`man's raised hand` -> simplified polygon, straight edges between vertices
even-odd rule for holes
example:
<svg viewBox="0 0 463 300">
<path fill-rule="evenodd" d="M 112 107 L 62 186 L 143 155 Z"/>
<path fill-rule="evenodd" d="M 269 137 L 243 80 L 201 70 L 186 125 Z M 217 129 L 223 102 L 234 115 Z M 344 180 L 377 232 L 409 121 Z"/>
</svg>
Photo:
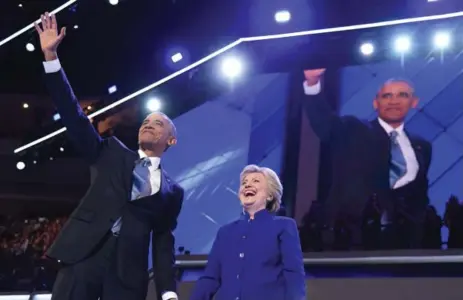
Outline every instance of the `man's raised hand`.
<svg viewBox="0 0 463 300">
<path fill-rule="evenodd" d="M 66 33 L 66 29 L 67 28 L 63 27 L 58 34 L 58 27 L 55 15 L 51 15 L 47 12 L 41 16 L 41 25 L 36 23 L 35 27 L 39 35 L 41 48 L 47 60 L 56 59 L 57 57 L 56 53 L 59 45 L 64 38 Z"/>
</svg>

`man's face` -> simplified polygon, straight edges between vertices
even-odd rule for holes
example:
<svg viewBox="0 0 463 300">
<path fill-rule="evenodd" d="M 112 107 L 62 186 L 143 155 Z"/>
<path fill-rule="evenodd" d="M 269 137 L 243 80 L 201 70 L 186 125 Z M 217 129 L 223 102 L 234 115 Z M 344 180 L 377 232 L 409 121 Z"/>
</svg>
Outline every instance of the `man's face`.
<svg viewBox="0 0 463 300">
<path fill-rule="evenodd" d="M 418 99 L 414 96 L 414 92 L 411 86 L 410 86 L 405 82 L 398 81 L 394 82 L 386 83 L 379 92 L 373 103 L 374 107 L 377 111 L 380 118 L 388 123 L 396 123 L 403 122 L 409 110 L 416 107 L 418 103 Z"/>
<path fill-rule="evenodd" d="M 162 150 L 176 143 L 176 139 L 172 135 L 173 129 L 171 123 L 164 115 L 157 113 L 152 113 L 146 117 L 142 124 L 140 128 L 138 137 L 139 143 L 142 148 L 156 148 L 162 146 Z"/>
</svg>

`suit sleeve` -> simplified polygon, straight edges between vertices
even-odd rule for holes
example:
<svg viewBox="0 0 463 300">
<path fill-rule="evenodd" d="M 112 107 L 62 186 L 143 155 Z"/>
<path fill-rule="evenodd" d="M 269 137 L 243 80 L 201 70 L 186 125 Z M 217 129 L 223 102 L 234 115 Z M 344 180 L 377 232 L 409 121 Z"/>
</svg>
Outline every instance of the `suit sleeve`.
<svg viewBox="0 0 463 300">
<path fill-rule="evenodd" d="M 70 138 L 74 146 L 85 159 L 92 163 L 96 160 L 99 154 L 102 142 L 101 138 L 94 128 L 88 118 L 82 110 L 74 93 L 71 86 L 68 81 L 64 71 L 61 68 L 57 60 L 58 70 L 47 71 L 45 78 L 46 84 L 63 123 L 67 130 Z"/>
<path fill-rule="evenodd" d="M 283 275 L 285 279 L 286 287 L 286 295 L 285 300 L 301 300 L 306 299 L 305 275 L 302 251 L 300 244 L 299 236 L 296 224 L 293 219 L 285 219 L 284 226 L 280 239 L 280 247 L 283 266 Z"/>
<path fill-rule="evenodd" d="M 221 284 L 221 280 L 220 276 L 221 272 L 220 251 L 220 242 L 222 234 L 222 229 L 219 229 L 210 252 L 208 256 L 208 261 L 204 273 L 196 283 L 195 287 L 191 296 L 189 300 L 212 300 L 214 296 L 218 290 Z"/>
<path fill-rule="evenodd" d="M 303 106 L 312 128 L 321 141 L 328 142 L 334 133 L 342 127 L 342 119 L 334 113 L 326 100 L 326 95 L 325 95 L 322 82 L 319 82 L 315 87 L 309 87 L 303 82 L 304 93 Z M 311 91 L 307 90 L 310 88 L 314 89 Z"/>
<path fill-rule="evenodd" d="M 178 188 L 177 194 L 174 198 L 175 204 L 171 206 L 173 207 L 169 219 L 170 219 L 164 228 L 153 230 L 152 237 L 152 257 L 156 289 L 159 295 L 162 295 L 166 293 L 175 293 L 176 289 L 175 264 L 175 239 L 173 233 L 177 225 L 177 219 L 182 206 L 184 193 L 183 189 Z"/>
</svg>

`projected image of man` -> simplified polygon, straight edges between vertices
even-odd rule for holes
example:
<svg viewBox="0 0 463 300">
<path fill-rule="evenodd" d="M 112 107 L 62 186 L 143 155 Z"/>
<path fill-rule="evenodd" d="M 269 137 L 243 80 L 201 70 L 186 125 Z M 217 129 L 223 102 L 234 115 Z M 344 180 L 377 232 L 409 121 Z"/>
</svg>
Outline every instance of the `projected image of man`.
<svg viewBox="0 0 463 300">
<path fill-rule="evenodd" d="M 304 93 L 310 97 L 304 101 L 305 108 L 313 129 L 322 141 L 330 143 L 332 153 L 333 179 L 325 209 L 328 228 L 332 228 L 337 219 L 341 218 L 348 225 L 353 245 L 362 245 L 361 227 L 364 209 L 370 198 L 377 199 L 380 209 L 383 238 L 382 242 L 385 247 L 402 248 L 420 248 L 423 236 L 423 225 L 428 199 L 428 184 L 427 175 L 431 159 L 431 144 L 419 137 L 411 134 L 404 128 L 405 119 L 411 109 L 416 108 L 419 100 L 411 83 L 401 79 L 392 79 L 385 82 L 373 98 L 373 106 L 379 116 L 371 121 L 363 121 L 353 116 L 339 117 L 332 111 L 324 97 L 322 82 L 324 69 L 305 71 Z"/>
<path fill-rule="evenodd" d="M 52 300 L 95 300 L 99 299 L 146 300 L 148 277 L 148 260 L 150 239 L 152 243 L 152 257 L 158 300 L 177 299 L 174 267 L 175 259 L 173 231 L 176 227 L 177 219 L 182 205 L 184 190 L 169 177 L 161 165 L 161 157 L 168 148 L 176 144 L 176 130 L 172 121 L 163 113 L 153 113 L 146 117 L 141 126 L 138 134 L 139 148 L 137 152 L 130 150 L 115 137 L 102 139 L 80 107 L 58 59 L 57 48 L 65 36 L 65 28 L 59 32 L 55 17 L 46 14 L 41 17 L 42 24 L 36 26 L 44 56 L 45 79 L 53 101 L 56 106 L 73 144 L 91 168 L 92 178 L 91 186 L 49 250 L 46 255 L 60 261 L 63 265 L 54 284 L 52 296 Z"/>
</svg>

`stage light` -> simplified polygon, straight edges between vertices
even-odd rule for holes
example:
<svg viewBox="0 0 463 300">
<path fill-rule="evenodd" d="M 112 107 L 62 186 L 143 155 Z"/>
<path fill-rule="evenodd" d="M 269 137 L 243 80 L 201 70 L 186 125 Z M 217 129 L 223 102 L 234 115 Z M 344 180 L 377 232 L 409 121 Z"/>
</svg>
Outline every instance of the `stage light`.
<svg viewBox="0 0 463 300">
<path fill-rule="evenodd" d="M 78 24 L 74 25 L 74 27 L 72 28 L 77 29 L 80 27 L 77 25 Z"/>
<path fill-rule="evenodd" d="M 286 10 L 282 10 L 275 13 L 275 21 L 278 23 L 284 23 L 288 22 L 291 18 L 291 16 L 290 12 Z"/>
<path fill-rule="evenodd" d="M 16 168 L 19 170 L 23 170 L 26 166 L 24 162 L 20 161 L 18 163 L 17 161 Z"/>
<path fill-rule="evenodd" d="M 35 50 L 35 46 L 31 43 L 27 43 L 26 46 L 26 50 L 30 52 L 34 51 Z"/>
<path fill-rule="evenodd" d="M 434 43 L 435 47 L 442 50 L 448 48 L 450 44 L 451 38 L 449 33 L 447 32 L 438 32 L 434 37 Z"/>
<path fill-rule="evenodd" d="M 53 120 L 56 121 L 60 120 L 61 117 L 60 116 L 58 113 L 55 113 L 53 116 Z"/>
<path fill-rule="evenodd" d="M 360 50 L 362 54 L 368 56 L 374 53 L 374 47 L 372 43 L 365 43 L 361 45 Z"/>
<path fill-rule="evenodd" d="M 238 58 L 234 57 L 226 57 L 222 62 L 222 66 L 221 68 L 224 75 L 229 78 L 234 78 L 238 76 L 242 73 L 242 69 L 243 69 L 242 63 Z"/>
<path fill-rule="evenodd" d="M 161 103 L 159 99 L 157 98 L 152 98 L 148 100 L 146 106 L 148 110 L 152 112 L 157 111 L 159 111 L 161 107 Z"/>
<path fill-rule="evenodd" d="M 104 113 L 134 98 L 179 76 L 196 68 L 206 62 L 212 59 L 244 42 L 253 42 L 265 40 L 288 38 L 302 36 L 357 30 L 375 28 L 405 24 L 416 23 L 462 17 L 463 11 L 458 12 L 429 16 L 419 17 L 372 23 L 320 29 L 296 32 L 249 37 L 241 38 L 235 41 L 191 64 L 147 86 L 128 95 L 97 111 L 89 115 L 88 118 L 91 119 Z M 64 127 L 15 149 L 13 153 L 18 153 L 54 137 L 66 131 Z M 8 38 L 0 42 L 0 46 L 6 43 L 29 29 L 33 28 L 33 23 Z M 54 11 L 57 12 L 77 1 L 72 0 Z"/>
<path fill-rule="evenodd" d="M 29 107 L 28 103 L 23 103 L 23 108 L 25 109 L 29 108 Z"/>
<path fill-rule="evenodd" d="M 411 47 L 411 41 L 409 37 L 405 36 L 400 36 L 402 37 L 398 37 L 395 41 L 395 48 L 397 52 L 404 53 L 409 51 Z"/>
<path fill-rule="evenodd" d="M 183 57 L 181 53 L 177 53 L 175 54 L 171 57 L 172 61 L 172 62 L 176 63 L 181 60 L 182 60 Z"/>
<path fill-rule="evenodd" d="M 33 164 L 37 164 L 37 161 L 35 160 L 33 160 Z"/>
<path fill-rule="evenodd" d="M 117 5 L 119 2 L 119 0 L 109 0 L 109 3 L 112 5 Z"/>
<path fill-rule="evenodd" d="M 62 147 L 60 147 L 59 150 L 60 152 L 64 152 L 64 148 Z"/>
<path fill-rule="evenodd" d="M 20 3 L 19 5 L 18 3 L 18 7 L 22 8 L 23 6 L 24 5 Z"/>
<path fill-rule="evenodd" d="M 117 86 L 114 85 L 108 88 L 108 93 L 111 94 L 115 93 L 117 90 Z"/>
</svg>

